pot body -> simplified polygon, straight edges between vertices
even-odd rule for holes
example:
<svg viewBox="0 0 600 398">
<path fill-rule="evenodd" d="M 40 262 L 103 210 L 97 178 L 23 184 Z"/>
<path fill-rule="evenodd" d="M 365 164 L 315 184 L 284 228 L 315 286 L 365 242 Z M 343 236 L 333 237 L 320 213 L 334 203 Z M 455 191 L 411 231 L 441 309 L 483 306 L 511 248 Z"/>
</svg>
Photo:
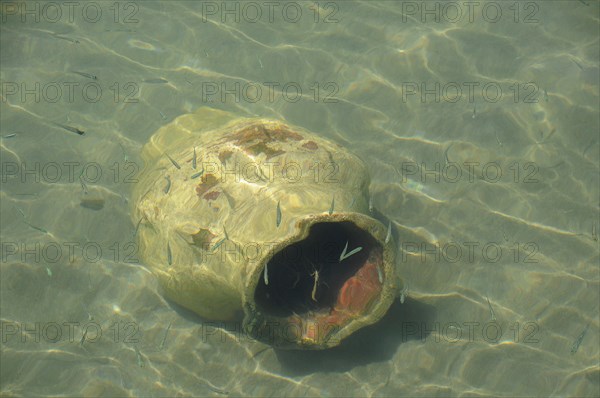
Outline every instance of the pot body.
<svg viewBox="0 0 600 398">
<path fill-rule="evenodd" d="M 144 169 L 133 192 L 132 215 L 142 260 L 156 274 L 168 297 L 205 318 L 215 320 L 230 320 L 243 310 L 245 329 L 255 337 L 281 347 L 318 349 L 334 346 L 356 330 L 381 318 L 390 306 L 398 289 L 395 271 L 395 248 L 387 227 L 370 216 L 368 202 L 369 177 L 362 161 L 338 145 L 301 129 L 268 119 L 236 118 L 225 112 L 202 108 L 195 113 L 181 116 L 157 131 L 143 150 Z"/>
</svg>

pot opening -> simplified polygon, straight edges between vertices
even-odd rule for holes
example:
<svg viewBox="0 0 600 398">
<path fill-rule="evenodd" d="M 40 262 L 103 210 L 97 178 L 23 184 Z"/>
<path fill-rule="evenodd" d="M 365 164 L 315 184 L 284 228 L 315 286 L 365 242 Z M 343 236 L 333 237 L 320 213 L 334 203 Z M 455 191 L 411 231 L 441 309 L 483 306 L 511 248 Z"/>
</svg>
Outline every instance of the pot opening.
<svg viewBox="0 0 600 398">
<path fill-rule="evenodd" d="M 383 250 L 380 244 L 368 233 L 351 222 L 319 223 L 313 225 L 306 239 L 290 245 L 274 255 L 268 263 L 255 291 L 255 300 L 257 305 L 265 315 L 286 318 L 291 322 L 300 324 L 330 322 L 342 327 L 347 320 L 365 312 L 374 298 L 379 295 L 383 281 Z M 340 262 L 341 253 L 345 254 Z"/>
</svg>

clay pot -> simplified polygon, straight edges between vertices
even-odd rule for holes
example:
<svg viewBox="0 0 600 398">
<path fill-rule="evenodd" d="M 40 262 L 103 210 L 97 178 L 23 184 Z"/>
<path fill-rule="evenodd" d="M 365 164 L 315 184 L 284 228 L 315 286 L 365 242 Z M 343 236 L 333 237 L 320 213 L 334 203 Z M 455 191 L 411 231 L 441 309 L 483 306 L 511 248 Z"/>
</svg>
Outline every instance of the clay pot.
<svg viewBox="0 0 600 398">
<path fill-rule="evenodd" d="M 395 245 L 388 232 L 388 226 L 373 218 L 369 209 L 369 177 L 362 161 L 338 145 L 298 128 L 274 120 L 238 118 L 221 111 L 202 108 L 195 113 L 181 116 L 157 131 L 143 150 L 144 167 L 133 193 L 132 219 L 138 226 L 139 253 L 144 262 L 158 277 L 168 298 L 209 320 L 232 320 L 242 312 L 244 330 L 256 338 L 279 347 L 319 349 L 335 346 L 355 331 L 380 319 L 389 308 L 398 290 L 398 282 L 395 272 Z"/>
</svg>

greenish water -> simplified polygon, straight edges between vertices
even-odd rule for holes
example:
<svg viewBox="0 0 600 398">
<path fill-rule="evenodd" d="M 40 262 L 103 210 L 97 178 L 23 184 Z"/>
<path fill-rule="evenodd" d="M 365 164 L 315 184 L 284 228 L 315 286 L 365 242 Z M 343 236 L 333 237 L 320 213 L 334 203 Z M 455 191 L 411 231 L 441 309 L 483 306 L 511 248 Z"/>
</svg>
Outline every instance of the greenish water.
<svg viewBox="0 0 600 398">
<path fill-rule="evenodd" d="M 1 390 L 3 395 L 132 396 L 583 396 L 600 396 L 599 230 L 600 225 L 599 2 L 589 1 L 480 2 L 472 10 L 462 3 L 367 1 L 273 3 L 229 2 L 226 13 L 221 2 L 91 2 L 87 7 L 41 2 L 1 3 L 0 72 L 1 253 Z M 398 230 L 398 272 L 409 287 L 404 303 L 396 302 L 386 318 L 339 349 L 321 352 L 276 352 L 239 334 L 239 325 L 204 322 L 165 301 L 155 279 L 136 259 L 129 199 L 140 164 L 140 148 L 158 128 L 202 106 L 224 109 L 239 115 L 279 118 L 331 139 L 360 156 L 370 169 L 373 206 L 392 219 Z"/>
</svg>

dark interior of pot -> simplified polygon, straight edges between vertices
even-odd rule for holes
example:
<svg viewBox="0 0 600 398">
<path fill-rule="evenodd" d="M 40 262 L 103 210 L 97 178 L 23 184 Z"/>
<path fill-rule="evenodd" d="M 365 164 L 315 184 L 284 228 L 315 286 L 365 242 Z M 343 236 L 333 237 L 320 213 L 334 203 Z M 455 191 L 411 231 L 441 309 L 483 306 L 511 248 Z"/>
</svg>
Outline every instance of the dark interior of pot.
<svg viewBox="0 0 600 398">
<path fill-rule="evenodd" d="M 255 302 L 263 313 L 269 316 L 297 318 L 296 322 L 302 324 L 319 321 L 319 317 L 327 317 L 327 321 L 343 323 L 348 319 L 366 310 L 372 299 L 380 293 L 383 281 L 383 251 L 381 245 L 368 233 L 351 222 L 326 222 L 313 225 L 307 238 L 289 246 L 275 255 L 267 264 L 255 293 Z"/>
</svg>

